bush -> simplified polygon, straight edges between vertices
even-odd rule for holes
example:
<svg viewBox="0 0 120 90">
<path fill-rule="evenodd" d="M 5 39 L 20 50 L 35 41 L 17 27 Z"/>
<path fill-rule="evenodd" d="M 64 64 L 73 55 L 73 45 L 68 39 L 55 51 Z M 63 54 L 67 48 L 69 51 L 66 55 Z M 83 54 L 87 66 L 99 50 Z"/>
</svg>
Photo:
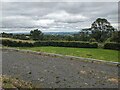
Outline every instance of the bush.
<svg viewBox="0 0 120 90">
<path fill-rule="evenodd" d="M 120 50 L 120 44 L 115 42 L 108 42 L 104 44 L 104 49 L 111 49 L 116 50 Z"/>
<path fill-rule="evenodd" d="M 98 47 L 98 43 L 94 42 L 95 43 L 83 42 L 79 42 L 71 41 L 73 42 L 67 41 L 58 41 L 60 42 L 54 41 L 41 41 L 39 42 L 35 42 L 34 45 L 37 46 L 52 46 L 65 47 L 70 47 L 83 48 L 97 48 Z"/>
<path fill-rule="evenodd" d="M 2 40 L 2 45 L 6 46 L 15 47 L 32 47 L 33 45 L 33 43 L 26 42 L 18 41 L 6 40 Z"/>
<path fill-rule="evenodd" d="M 95 38 L 92 38 L 88 41 L 91 42 L 96 42 Z"/>
<path fill-rule="evenodd" d="M 91 42 L 93 43 L 89 43 L 91 44 L 91 48 L 98 48 L 98 43 L 96 42 Z"/>
<path fill-rule="evenodd" d="M 98 47 L 98 43 L 94 42 L 93 43 L 85 42 L 80 42 L 76 41 L 78 42 L 74 41 L 44 41 L 36 42 L 32 43 L 19 41 L 7 40 L 2 40 L 2 45 L 6 46 L 15 47 L 25 47 L 40 46 L 54 46 L 58 47 L 56 46 L 61 47 L 69 47 L 84 48 L 97 48 Z"/>
</svg>

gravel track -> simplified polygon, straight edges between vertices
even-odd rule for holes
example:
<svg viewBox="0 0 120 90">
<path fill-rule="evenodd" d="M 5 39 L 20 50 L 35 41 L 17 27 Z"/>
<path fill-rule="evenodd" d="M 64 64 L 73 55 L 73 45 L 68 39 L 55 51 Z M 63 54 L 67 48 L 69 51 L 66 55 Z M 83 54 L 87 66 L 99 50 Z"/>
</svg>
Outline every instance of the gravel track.
<svg viewBox="0 0 120 90">
<path fill-rule="evenodd" d="M 118 88 L 118 67 L 114 65 L 108 65 L 104 63 L 98 63 L 86 62 L 76 59 L 76 60 L 59 57 L 46 56 L 20 52 L 19 51 L 5 50 L 3 48 L 2 53 L 2 73 L 5 75 L 10 75 L 24 80 L 32 82 L 35 86 L 42 88 Z"/>
</svg>

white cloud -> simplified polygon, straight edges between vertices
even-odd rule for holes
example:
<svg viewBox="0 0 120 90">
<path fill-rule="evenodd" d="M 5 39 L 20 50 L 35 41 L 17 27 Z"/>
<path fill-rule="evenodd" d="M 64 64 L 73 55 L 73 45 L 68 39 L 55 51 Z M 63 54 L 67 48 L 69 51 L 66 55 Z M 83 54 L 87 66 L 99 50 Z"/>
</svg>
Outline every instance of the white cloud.
<svg viewBox="0 0 120 90">
<path fill-rule="evenodd" d="M 55 22 L 53 21 L 55 20 L 47 19 L 41 19 L 39 20 L 34 22 L 36 25 L 45 27 Z"/>
<path fill-rule="evenodd" d="M 30 17 L 23 16 L 19 15 L 14 15 L 16 16 L 7 16 L 3 17 L 3 20 L 13 20 L 17 19 L 26 20 L 30 20 Z"/>
<path fill-rule="evenodd" d="M 30 26 L 34 27 L 34 19 L 33 21 L 31 17 L 22 16 L 18 15 L 19 16 L 7 16 L 3 17 L 2 22 L 2 26 L 5 27 L 32 27 Z"/>
<path fill-rule="evenodd" d="M 80 14 L 71 14 L 64 11 L 57 11 L 59 12 L 55 12 L 48 14 L 42 18 L 48 18 L 53 19 L 57 22 L 71 23 L 83 22 L 82 21 L 87 19 L 88 19 L 88 18 Z"/>
<path fill-rule="evenodd" d="M 57 0 L 0 0 L 3 2 L 118 2 L 120 0 L 59 0 L 61 1 Z"/>
<path fill-rule="evenodd" d="M 115 27 L 117 30 L 118 28 L 118 23 L 112 23 L 111 25 Z"/>
</svg>

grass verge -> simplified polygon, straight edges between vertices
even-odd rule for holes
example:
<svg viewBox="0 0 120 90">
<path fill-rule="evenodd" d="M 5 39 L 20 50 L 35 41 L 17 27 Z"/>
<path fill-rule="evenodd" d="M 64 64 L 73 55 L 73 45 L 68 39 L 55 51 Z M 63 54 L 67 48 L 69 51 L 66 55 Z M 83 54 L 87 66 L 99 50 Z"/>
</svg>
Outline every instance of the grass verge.
<svg viewBox="0 0 120 90">
<path fill-rule="evenodd" d="M 119 51 L 115 50 L 100 49 L 90 48 L 74 48 L 60 47 L 54 47 L 48 46 L 50 47 L 19 47 L 19 49 L 29 50 L 43 52 L 53 53 L 57 54 L 66 55 L 75 56 L 87 58 L 91 58 L 95 59 L 104 60 L 108 61 L 119 62 L 118 59 L 118 55 Z"/>
</svg>

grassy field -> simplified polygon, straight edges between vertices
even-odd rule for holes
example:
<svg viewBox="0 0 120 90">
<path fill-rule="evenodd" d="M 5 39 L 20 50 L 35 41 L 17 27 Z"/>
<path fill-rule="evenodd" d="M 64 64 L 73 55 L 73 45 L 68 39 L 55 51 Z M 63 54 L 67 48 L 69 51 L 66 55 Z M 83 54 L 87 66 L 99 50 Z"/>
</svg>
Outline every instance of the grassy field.
<svg viewBox="0 0 120 90">
<path fill-rule="evenodd" d="M 103 60 L 110 61 L 118 62 L 118 51 L 114 50 L 99 49 L 87 48 L 74 48 L 60 47 L 33 47 L 27 48 L 29 47 L 24 47 L 19 49 L 22 49 L 36 51 L 44 52 L 53 53 L 65 55 L 76 56 L 80 57 L 91 58 Z"/>
</svg>

